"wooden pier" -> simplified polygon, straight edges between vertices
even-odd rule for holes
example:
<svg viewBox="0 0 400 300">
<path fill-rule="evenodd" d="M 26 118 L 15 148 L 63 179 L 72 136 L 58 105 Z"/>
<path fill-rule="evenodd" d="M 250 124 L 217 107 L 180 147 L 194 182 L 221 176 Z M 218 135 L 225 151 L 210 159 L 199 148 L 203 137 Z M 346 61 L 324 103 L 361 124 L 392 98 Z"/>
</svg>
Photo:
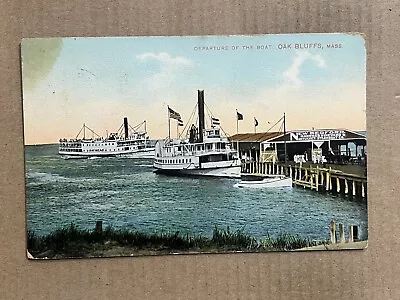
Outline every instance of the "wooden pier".
<svg viewBox="0 0 400 300">
<path fill-rule="evenodd" d="M 357 174 L 351 174 L 329 167 L 321 167 L 317 165 L 304 166 L 297 164 L 286 164 L 267 162 L 262 163 L 256 162 L 242 164 L 242 173 L 248 174 L 277 175 L 285 175 L 292 178 L 295 186 L 301 187 L 317 191 L 323 193 L 327 192 L 335 195 L 339 195 L 347 198 L 351 200 L 354 199 L 364 201 L 367 199 L 367 177 Z"/>
</svg>

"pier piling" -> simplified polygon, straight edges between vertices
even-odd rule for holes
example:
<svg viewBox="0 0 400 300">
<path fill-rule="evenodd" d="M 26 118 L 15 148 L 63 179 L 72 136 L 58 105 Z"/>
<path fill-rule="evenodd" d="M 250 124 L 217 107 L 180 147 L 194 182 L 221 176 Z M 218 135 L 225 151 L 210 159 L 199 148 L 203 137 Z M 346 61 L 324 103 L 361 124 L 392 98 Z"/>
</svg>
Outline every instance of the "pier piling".
<svg viewBox="0 0 400 300">
<path fill-rule="evenodd" d="M 354 181 L 348 180 L 346 180 L 347 184 L 347 193 L 345 193 L 349 196 L 348 197 L 350 200 L 353 199 L 354 187 Z"/>
<path fill-rule="evenodd" d="M 340 179 L 339 177 L 339 187 L 340 191 L 339 192 L 341 195 L 342 196 L 344 197 L 346 193 L 347 182 L 346 179 Z"/>
<path fill-rule="evenodd" d="M 354 225 L 350 225 L 349 228 L 349 242 L 355 242 L 359 240 L 358 231 L 358 226 Z"/>
<path fill-rule="evenodd" d="M 330 223 L 330 239 L 332 244 L 335 244 L 336 242 L 336 226 L 335 221 L 332 220 Z"/>
<path fill-rule="evenodd" d="M 96 234 L 97 232 L 100 236 L 102 233 L 102 221 L 96 221 Z"/>
<path fill-rule="evenodd" d="M 345 224 L 339 223 L 339 239 L 340 243 L 345 243 L 346 239 L 345 241 L 344 225 Z"/>
<path fill-rule="evenodd" d="M 329 172 L 326 172 L 326 191 L 331 191 L 331 182 L 330 169 Z"/>
<path fill-rule="evenodd" d="M 331 178 L 331 191 L 333 195 L 337 195 L 338 193 L 338 188 L 339 190 L 338 184 L 338 180 L 335 180 Z"/>
</svg>

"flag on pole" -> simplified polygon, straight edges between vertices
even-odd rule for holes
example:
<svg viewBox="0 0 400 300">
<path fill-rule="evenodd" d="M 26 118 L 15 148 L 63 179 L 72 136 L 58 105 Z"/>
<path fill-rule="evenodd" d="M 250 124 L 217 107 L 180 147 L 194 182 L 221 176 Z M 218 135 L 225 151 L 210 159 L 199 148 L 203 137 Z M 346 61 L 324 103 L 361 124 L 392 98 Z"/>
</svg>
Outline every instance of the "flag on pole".
<svg viewBox="0 0 400 300">
<path fill-rule="evenodd" d="M 180 120 L 181 118 L 180 114 L 177 112 L 173 110 L 169 107 L 168 106 L 169 116 L 169 117 L 173 119 Z"/>
<path fill-rule="evenodd" d="M 243 120 L 243 115 L 241 113 L 237 112 L 237 120 Z"/>
<path fill-rule="evenodd" d="M 182 119 L 178 119 L 178 126 L 184 126 L 184 123 Z"/>
<path fill-rule="evenodd" d="M 220 126 L 220 122 L 219 118 L 211 117 L 211 119 L 212 127 L 219 126 Z"/>
<path fill-rule="evenodd" d="M 257 127 L 259 123 L 258 124 L 258 120 L 254 117 L 254 126 Z"/>
</svg>

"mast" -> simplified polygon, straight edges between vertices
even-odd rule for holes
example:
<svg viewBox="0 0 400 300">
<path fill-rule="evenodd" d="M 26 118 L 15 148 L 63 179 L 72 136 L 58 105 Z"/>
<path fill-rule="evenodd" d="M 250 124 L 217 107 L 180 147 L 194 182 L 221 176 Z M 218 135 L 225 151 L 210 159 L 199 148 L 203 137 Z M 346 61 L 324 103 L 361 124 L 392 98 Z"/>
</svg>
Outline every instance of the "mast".
<svg viewBox="0 0 400 300">
<path fill-rule="evenodd" d="M 170 135 L 171 137 L 170 130 L 170 110 L 169 106 L 167 106 L 168 108 L 167 113 L 168 111 L 168 140 L 170 140 Z"/>
<path fill-rule="evenodd" d="M 86 126 L 84 122 L 83 127 L 83 138 L 85 141 L 85 132 Z"/>
<path fill-rule="evenodd" d="M 205 128 L 204 111 L 204 90 L 198 90 L 198 108 L 199 126 L 199 133 L 198 131 L 199 137 L 199 142 L 202 143 L 203 141 L 203 132 Z"/>
<path fill-rule="evenodd" d="M 283 121 L 284 137 L 284 152 L 285 158 L 284 156 L 285 167 L 287 163 L 287 153 L 286 136 L 286 119 L 285 114 L 284 112 Z"/>
<path fill-rule="evenodd" d="M 144 141 L 145 139 L 144 143 L 144 147 L 146 150 L 147 146 L 147 137 L 146 124 L 146 120 L 144 120 Z"/>
</svg>

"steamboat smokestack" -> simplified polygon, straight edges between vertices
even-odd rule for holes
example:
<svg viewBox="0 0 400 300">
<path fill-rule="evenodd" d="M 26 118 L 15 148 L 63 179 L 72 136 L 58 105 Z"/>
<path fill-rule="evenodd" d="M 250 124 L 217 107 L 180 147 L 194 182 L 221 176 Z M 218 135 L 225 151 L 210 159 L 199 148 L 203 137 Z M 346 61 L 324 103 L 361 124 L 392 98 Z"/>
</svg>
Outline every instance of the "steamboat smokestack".
<svg viewBox="0 0 400 300">
<path fill-rule="evenodd" d="M 124 129 L 125 139 L 127 139 L 129 135 L 128 128 L 128 121 L 127 117 L 124 117 Z"/>
<path fill-rule="evenodd" d="M 205 128 L 204 111 L 204 90 L 198 90 L 198 108 L 199 126 L 199 133 L 198 131 L 199 137 L 199 142 L 203 142 L 203 132 Z"/>
</svg>

